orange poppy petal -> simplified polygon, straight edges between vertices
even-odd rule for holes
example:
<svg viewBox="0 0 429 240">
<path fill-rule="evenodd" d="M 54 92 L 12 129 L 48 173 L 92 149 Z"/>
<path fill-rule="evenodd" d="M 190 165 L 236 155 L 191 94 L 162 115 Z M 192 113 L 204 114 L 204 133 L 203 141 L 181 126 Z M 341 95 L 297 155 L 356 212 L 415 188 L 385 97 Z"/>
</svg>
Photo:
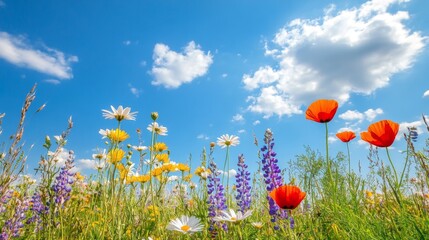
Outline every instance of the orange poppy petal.
<svg viewBox="0 0 429 240">
<path fill-rule="evenodd" d="M 321 99 L 311 103 L 306 112 L 306 119 L 308 119 L 316 122 L 323 123 L 331 121 L 337 111 L 338 105 L 337 101 L 333 100 Z"/>
</svg>

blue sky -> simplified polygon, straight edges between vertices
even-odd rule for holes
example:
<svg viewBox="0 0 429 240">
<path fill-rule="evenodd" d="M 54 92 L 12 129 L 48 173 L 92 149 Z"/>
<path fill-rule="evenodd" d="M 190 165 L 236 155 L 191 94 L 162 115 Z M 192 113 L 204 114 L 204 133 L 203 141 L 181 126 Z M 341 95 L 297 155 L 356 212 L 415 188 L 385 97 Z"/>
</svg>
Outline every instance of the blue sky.
<svg viewBox="0 0 429 240">
<path fill-rule="evenodd" d="M 345 151 L 345 145 L 334 138 L 335 133 L 345 128 L 360 132 L 366 130 L 370 123 L 384 119 L 390 119 L 401 124 L 402 128 L 412 125 L 418 127 L 422 137 L 427 137 L 421 119 L 429 104 L 428 62 L 429 4 L 426 0 L 320 1 L 139 1 L 135 0 L 123 1 L 22 1 L 0 0 L 0 113 L 4 112 L 2 141 L 6 141 L 15 129 L 25 95 L 34 84 L 38 84 L 36 100 L 27 120 L 25 136 L 26 146 L 35 145 L 29 154 L 28 172 L 37 165 L 45 135 L 58 135 L 66 128 L 68 116 L 73 116 L 74 126 L 66 147 L 75 151 L 77 165 L 83 172 L 95 149 L 105 147 L 98 129 L 114 128 L 116 123 L 103 118 L 100 110 L 122 105 L 138 112 L 136 121 L 126 121 L 123 125 L 132 137 L 126 142 L 137 146 L 136 128 L 142 128 L 144 144 L 148 143 L 150 136 L 145 130 L 150 121 L 150 112 L 156 111 L 160 113 L 159 123 L 168 128 L 168 136 L 162 138 L 170 147 L 172 160 L 184 163 L 192 153 L 194 168 L 202 149 L 224 133 L 240 136 L 241 144 L 232 149 L 232 161 L 240 153 L 244 153 L 250 165 L 255 167 L 257 149 L 253 144 L 253 133 L 261 143 L 266 128 L 272 128 L 277 143 L 276 148 L 282 167 L 296 155 L 304 152 L 304 146 L 308 145 L 324 154 L 324 129 L 322 125 L 306 120 L 304 113 L 309 104 L 319 98 L 336 99 L 340 104 L 336 117 L 330 124 L 331 152 Z M 365 167 L 368 144 L 358 141 L 359 137 L 350 144 L 354 168 L 360 160 Z M 404 141 L 399 140 L 392 146 L 397 152 L 405 147 Z M 215 156 L 218 163 L 222 162 L 225 152 L 218 149 Z M 36 108 L 46 103 L 45 110 L 35 114 Z M 400 155 L 396 154 L 395 162 L 402 167 Z"/>
</svg>

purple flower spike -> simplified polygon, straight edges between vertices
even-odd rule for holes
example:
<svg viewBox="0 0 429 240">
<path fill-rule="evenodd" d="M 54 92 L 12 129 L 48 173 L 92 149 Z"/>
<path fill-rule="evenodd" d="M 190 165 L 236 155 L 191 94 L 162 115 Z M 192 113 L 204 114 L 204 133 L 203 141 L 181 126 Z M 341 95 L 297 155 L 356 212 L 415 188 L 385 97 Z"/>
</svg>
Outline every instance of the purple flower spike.
<svg viewBox="0 0 429 240">
<path fill-rule="evenodd" d="M 276 154 L 273 150 L 274 144 L 273 134 L 271 130 L 267 129 L 264 135 L 264 141 L 265 145 L 261 149 L 262 154 L 263 152 L 263 157 L 262 162 L 263 166 L 262 167 L 264 179 L 268 193 L 278 187 L 282 186 L 282 182 L 281 171 L 277 164 L 278 160 L 275 158 Z M 276 222 L 277 217 L 283 218 L 287 218 L 287 213 L 280 209 L 271 197 L 267 195 L 267 199 L 269 203 L 269 213 L 271 216 L 271 222 Z M 278 230 L 279 229 L 277 225 L 273 229 Z"/>
<path fill-rule="evenodd" d="M 243 155 L 241 154 L 238 158 L 238 171 L 236 177 L 236 181 L 237 193 L 236 198 L 238 207 L 239 207 L 241 212 L 244 213 L 248 210 L 250 209 L 251 201 L 251 194 L 250 177 L 250 173 L 247 169 L 248 167 L 245 163 L 245 159 Z"/>
<path fill-rule="evenodd" d="M 226 203 L 226 199 L 224 193 L 224 187 L 220 182 L 220 178 L 218 177 L 220 174 L 214 161 L 210 161 L 209 168 L 211 173 L 208 177 L 208 186 L 207 184 L 209 197 L 208 203 L 209 209 L 209 215 L 210 219 L 209 221 L 210 227 L 209 225 L 209 230 L 212 236 L 212 237 L 216 237 L 217 233 L 216 231 L 215 224 L 219 227 L 220 222 L 216 222 L 212 219 L 221 211 L 227 209 Z M 226 232 L 227 228 L 226 224 L 222 224 L 222 227 Z"/>
</svg>

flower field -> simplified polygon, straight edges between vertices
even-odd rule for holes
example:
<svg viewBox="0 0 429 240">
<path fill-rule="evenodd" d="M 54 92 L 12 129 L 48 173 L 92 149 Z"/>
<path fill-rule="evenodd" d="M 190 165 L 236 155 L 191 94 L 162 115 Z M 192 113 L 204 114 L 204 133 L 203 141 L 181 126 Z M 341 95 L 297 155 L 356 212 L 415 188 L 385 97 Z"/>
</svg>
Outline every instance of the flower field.
<svg viewBox="0 0 429 240">
<path fill-rule="evenodd" d="M 93 155 L 96 174 L 88 175 L 75 171 L 74 152 L 70 150 L 64 162 L 59 161 L 59 155 L 67 144 L 67 138 L 73 129 L 73 121 L 69 118 L 68 127 L 58 136 L 47 136 L 43 146 L 46 151 L 39 161 L 34 180 L 23 174 L 28 159 L 23 145 L 25 118 L 35 97 L 35 87 L 26 96 L 17 131 L 0 149 L 0 239 L 429 239 L 429 142 L 420 150 L 413 146 L 418 141 L 424 141 L 411 126 L 401 140 L 407 148 L 400 166 L 393 164 L 389 148 L 396 139 L 400 125 L 393 120 L 384 120 L 372 123 L 365 132 L 357 133 L 348 131 L 338 133 L 337 137 L 345 144 L 346 153 L 330 151 L 328 136 L 329 122 L 335 118 L 338 107 L 337 100 L 317 99 L 309 106 L 305 114 L 307 119 L 326 129 L 326 148 L 318 150 L 308 147 L 291 161 L 286 169 L 280 169 L 276 151 L 275 133 L 268 128 L 263 136 L 254 137 L 259 153 L 232 155 L 230 149 L 239 148 L 240 140 L 238 136 L 227 134 L 221 136 L 201 151 L 201 157 L 193 162 L 193 169 L 188 162 L 174 162 L 170 160 L 170 150 L 174 152 L 174 146 L 167 146 L 163 139 L 168 138 L 168 128 L 160 124 L 158 113 L 140 117 L 147 120 L 147 127 L 137 130 L 139 138 L 132 141 L 123 126 L 139 117 L 128 107 L 113 107 L 100 113 L 113 128 L 99 130 L 102 141 L 107 141 L 107 148 Z M 353 159 L 347 144 L 360 138 L 368 144 L 369 175 L 363 176 L 351 170 L 350 163 Z M 214 152 L 221 152 L 225 157 L 221 159 L 215 159 Z M 259 166 L 253 173 L 249 169 L 250 164 Z M 7 117 L 3 112 L 0 116 L 0 125 Z M 234 167 L 238 172 L 232 177 L 229 170 Z M 144 146 L 142 136 L 151 136 Z M 429 126 L 423 116 L 428 132 Z M 133 146 L 131 142 L 142 142 Z"/>
</svg>

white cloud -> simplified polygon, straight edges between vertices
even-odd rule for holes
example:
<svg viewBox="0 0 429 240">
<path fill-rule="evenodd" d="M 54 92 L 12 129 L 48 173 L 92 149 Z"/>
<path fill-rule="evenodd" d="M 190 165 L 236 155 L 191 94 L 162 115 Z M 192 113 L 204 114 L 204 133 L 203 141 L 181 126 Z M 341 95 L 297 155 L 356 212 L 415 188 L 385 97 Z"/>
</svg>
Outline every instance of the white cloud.
<svg viewBox="0 0 429 240">
<path fill-rule="evenodd" d="M 362 113 L 356 110 L 348 110 L 345 112 L 339 115 L 339 118 L 344 120 L 347 121 L 356 121 L 360 123 L 361 122 L 364 120 L 370 121 L 370 122 L 374 120 L 377 116 L 382 114 L 384 113 L 382 109 L 380 108 L 376 108 L 378 109 L 369 109 Z"/>
<path fill-rule="evenodd" d="M 277 32 L 272 42 L 274 46 L 266 52 L 278 62 L 274 66 L 263 66 L 251 75 L 244 75 L 242 80 L 245 88 L 252 92 L 249 110 L 269 117 L 273 115 L 289 115 L 301 113 L 300 106 L 307 105 L 319 98 L 336 99 L 342 104 L 349 100 L 350 96 L 355 93 L 369 94 L 388 85 L 392 75 L 411 67 L 416 58 L 417 54 L 421 52 L 424 46 L 424 38 L 421 34 L 405 26 L 403 22 L 410 18 L 407 11 L 388 12 L 392 5 L 403 2 L 403 0 L 390 0 L 386 1 L 374 0 L 365 3 L 358 7 L 338 11 L 331 5 L 323 17 L 315 19 L 294 19 Z"/>
<path fill-rule="evenodd" d="M 243 115 L 239 114 L 235 114 L 237 115 L 234 115 L 231 121 L 234 122 L 243 122 L 244 120 L 244 119 Z"/>
<path fill-rule="evenodd" d="M 207 135 L 203 134 L 199 134 L 197 137 L 197 139 L 209 140 L 209 137 Z"/>
<path fill-rule="evenodd" d="M 200 77 L 206 74 L 210 65 L 211 65 L 213 61 L 209 51 L 206 55 L 195 42 L 191 40 L 184 50 L 182 54 L 169 49 L 168 45 L 160 44 L 156 44 L 154 48 L 153 58 L 154 62 L 151 72 L 155 79 L 152 82 L 153 85 L 162 85 L 167 88 L 177 88 L 183 84 L 192 82 L 195 78 Z"/>
<path fill-rule="evenodd" d="M 261 121 L 257 120 L 253 122 L 254 127 L 255 126 L 260 124 L 260 122 Z"/>
<path fill-rule="evenodd" d="M 63 52 L 51 48 L 45 47 L 42 49 L 36 49 L 25 42 L 25 38 L 21 36 L 17 37 L 11 35 L 5 32 L 0 32 L 0 57 L 9 62 L 15 65 L 35 70 L 42 73 L 56 77 L 60 79 L 69 79 L 73 77 L 72 72 L 71 63 L 79 61 L 76 56 L 72 56 L 66 57 Z"/>
<path fill-rule="evenodd" d="M 89 159 L 80 159 L 76 161 L 77 163 L 75 167 L 77 168 L 77 171 L 81 171 L 86 169 L 90 169 L 95 170 L 97 166 L 97 162 L 95 160 Z"/>
<path fill-rule="evenodd" d="M 364 114 L 363 114 L 356 110 L 347 110 L 347 111 L 339 115 L 339 118 L 348 121 L 353 121 L 357 120 L 358 121 L 362 121 L 364 118 Z"/>
<path fill-rule="evenodd" d="M 127 46 L 129 46 L 132 42 L 130 40 L 126 40 L 122 42 L 124 43 L 123 44 Z"/>
<path fill-rule="evenodd" d="M 425 97 L 429 96 L 429 90 L 428 90 L 424 92 L 423 97 Z"/>
<path fill-rule="evenodd" d="M 287 97 L 281 95 L 278 91 L 274 86 L 269 86 L 269 87 L 261 89 L 261 94 L 257 97 L 250 97 L 246 100 L 252 102 L 248 109 L 253 112 L 260 113 L 264 114 L 264 118 L 268 118 L 275 114 L 281 116 L 286 114 L 287 115 L 298 114 L 302 113 L 298 106 L 294 105 Z"/>
<path fill-rule="evenodd" d="M 140 96 L 141 90 L 138 89 L 134 87 L 130 84 L 128 84 L 130 91 L 134 96 L 138 98 Z"/>
<path fill-rule="evenodd" d="M 45 80 L 44 81 L 44 82 L 49 83 L 55 85 L 57 85 L 61 83 L 61 81 L 56 79 L 47 79 Z"/>
<path fill-rule="evenodd" d="M 237 131 L 239 132 L 237 133 L 242 134 L 246 132 L 246 130 L 245 129 L 241 129 Z"/>
<path fill-rule="evenodd" d="M 221 75 L 223 77 L 221 78 L 226 78 L 228 75 L 229 74 L 225 73 Z"/>
<path fill-rule="evenodd" d="M 230 169 L 230 170 L 225 172 L 222 170 L 218 170 L 220 173 L 226 176 L 228 176 L 228 171 L 229 173 L 229 177 L 232 178 L 230 177 L 235 177 L 237 173 L 238 172 L 234 169 Z"/>
<path fill-rule="evenodd" d="M 423 131 L 422 127 L 425 126 L 423 120 L 417 120 L 419 121 L 409 122 L 401 122 L 399 127 L 399 131 L 397 137 L 397 139 L 401 139 L 403 137 L 404 133 L 407 134 L 408 134 L 408 128 L 415 127 L 418 134 L 419 135 L 423 133 Z"/>
<path fill-rule="evenodd" d="M 328 143 L 332 143 L 338 141 L 338 139 L 334 136 L 329 136 L 328 139 Z"/>
<path fill-rule="evenodd" d="M 373 110 L 375 109 L 369 109 L 364 113 L 366 117 L 366 118 L 368 121 L 372 121 L 379 115 L 383 114 L 383 110 L 380 108 L 376 108 L 378 109 Z"/>
</svg>

